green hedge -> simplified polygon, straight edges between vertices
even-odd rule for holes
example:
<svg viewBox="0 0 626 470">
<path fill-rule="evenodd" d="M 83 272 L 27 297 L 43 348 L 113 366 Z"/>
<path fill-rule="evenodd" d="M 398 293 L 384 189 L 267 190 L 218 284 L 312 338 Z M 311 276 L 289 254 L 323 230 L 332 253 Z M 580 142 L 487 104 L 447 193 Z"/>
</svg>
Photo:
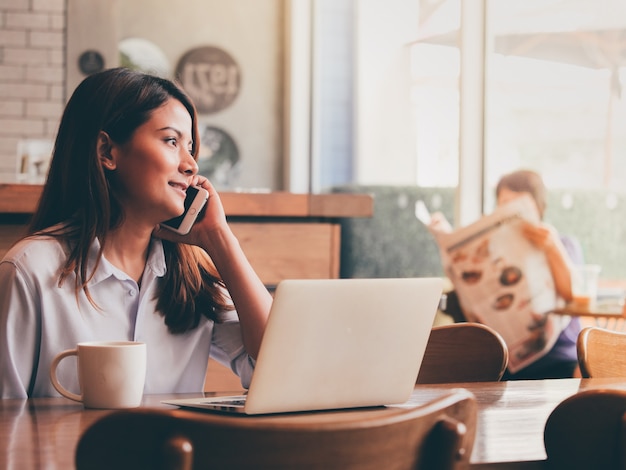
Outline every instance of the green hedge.
<svg viewBox="0 0 626 470">
<path fill-rule="evenodd" d="M 453 220 L 455 188 L 429 188 L 410 186 L 344 186 L 333 188 L 332 192 L 345 193 L 370 193 L 374 200 L 374 217 L 365 219 L 349 218 L 342 220 L 341 278 L 439 276 L 443 274 L 438 249 L 434 240 L 426 228 L 415 216 L 415 202 L 422 199 L 431 211 L 440 210 L 449 220 Z M 555 226 L 560 232 L 577 238 L 584 250 L 586 262 L 599 264 L 603 267 L 601 277 L 607 279 L 626 279 L 626 196 L 598 191 L 553 191 L 549 194 L 546 221 Z"/>
</svg>

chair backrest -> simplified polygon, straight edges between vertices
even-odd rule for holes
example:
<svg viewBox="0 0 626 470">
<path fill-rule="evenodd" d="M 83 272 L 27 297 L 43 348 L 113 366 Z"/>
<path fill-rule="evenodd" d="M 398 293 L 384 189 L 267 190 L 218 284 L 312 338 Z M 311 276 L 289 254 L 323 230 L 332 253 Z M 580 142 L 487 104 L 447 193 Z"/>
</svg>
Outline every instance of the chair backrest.
<svg viewBox="0 0 626 470">
<path fill-rule="evenodd" d="M 507 346 L 502 336 L 493 329 L 483 324 L 467 322 L 433 327 L 430 336 L 417 380 L 417 384 L 451 383 L 496 381 L 500 380 L 504 373 L 508 364 L 508 351 Z"/>
<path fill-rule="evenodd" d="M 442 396 L 416 408 L 370 409 L 364 417 L 362 410 L 342 413 L 314 413 L 249 417 L 156 408 L 139 408 L 112 412 L 91 425 L 80 438 L 76 453 L 76 466 L 78 470 L 174 469 L 179 470 L 204 469 L 265 469 L 280 468 L 317 469 L 462 469 L 468 466 L 476 431 L 477 409 L 474 396 L 465 389 L 455 389 L 442 392 Z"/>
<path fill-rule="evenodd" d="M 598 327 L 586 327 L 579 334 L 577 341 L 577 351 L 579 364 L 582 376 L 586 378 L 592 377 L 596 378 L 605 377 L 626 377 L 626 333 L 609 330 Z"/>
<path fill-rule="evenodd" d="M 544 441 L 547 457 L 547 468 L 575 470 L 580 469 L 626 469 L 626 390 L 593 389 L 580 392 L 562 401 L 551 413 L 546 423 L 544 431 Z"/>
</svg>

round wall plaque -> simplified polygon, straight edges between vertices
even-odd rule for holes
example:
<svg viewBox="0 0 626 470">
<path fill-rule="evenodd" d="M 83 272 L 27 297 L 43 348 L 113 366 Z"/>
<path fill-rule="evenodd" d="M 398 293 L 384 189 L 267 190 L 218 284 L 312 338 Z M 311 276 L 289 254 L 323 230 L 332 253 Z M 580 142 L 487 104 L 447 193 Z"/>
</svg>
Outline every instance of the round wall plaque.
<svg viewBox="0 0 626 470">
<path fill-rule="evenodd" d="M 104 58 L 100 52 L 93 50 L 87 50 L 79 55 L 78 61 L 79 69 L 83 74 L 88 75 L 104 70 Z"/>
<path fill-rule="evenodd" d="M 200 114 L 209 114 L 217 112 L 230 106 L 239 93 L 241 82 L 241 71 L 239 66 L 227 52 L 219 48 L 210 46 L 205 46 L 189 50 L 180 60 L 176 68 L 176 75 L 185 90 L 193 100 Z"/>
<path fill-rule="evenodd" d="M 201 140 L 200 153 L 198 160 L 199 172 L 200 174 L 209 178 L 215 186 L 222 189 L 231 187 L 237 178 L 239 172 L 240 160 L 239 150 L 236 143 L 229 133 L 222 129 L 214 126 L 201 124 L 199 127 Z"/>
</svg>

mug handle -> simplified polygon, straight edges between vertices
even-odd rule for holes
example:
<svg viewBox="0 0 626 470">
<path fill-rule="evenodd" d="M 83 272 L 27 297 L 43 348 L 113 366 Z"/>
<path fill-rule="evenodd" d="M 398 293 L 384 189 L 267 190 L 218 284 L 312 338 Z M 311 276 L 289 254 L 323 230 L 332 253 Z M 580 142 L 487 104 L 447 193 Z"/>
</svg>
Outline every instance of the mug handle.
<svg viewBox="0 0 626 470">
<path fill-rule="evenodd" d="M 63 358 L 73 355 L 77 356 L 78 352 L 77 349 L 63 351 L 56 356 L 55 356 L 51 364 L 50 371 L 50 377 L 52 384 L 57 391 L 62 395 L 67 398 L 78 402 L 82 402 L 82 396 L 70 392 L 63 387 L 59 382 L 57 376 L 56 370 L 58 365 Z"/>
</svg>

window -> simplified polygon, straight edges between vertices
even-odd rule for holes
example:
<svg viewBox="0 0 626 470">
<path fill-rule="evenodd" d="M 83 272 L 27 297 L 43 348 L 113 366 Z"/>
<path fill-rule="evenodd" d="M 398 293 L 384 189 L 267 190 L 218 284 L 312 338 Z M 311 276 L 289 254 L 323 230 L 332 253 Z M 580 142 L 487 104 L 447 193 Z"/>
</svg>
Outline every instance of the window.
<svg viewBox="0 0 626 470">
<path fill-rule="evenodd" d="M 501 174 L 521 167 L 534 169 L 541 173 L 550 192 L 546 217 L 559 231 L 578 237 L 584 249 L 586 261 L 602 265 L 604 279 L 626 278 L 624 263 L 626 256 L 626 195 L 623 189 L 626 182 L 626 103 L 621 96 L 626 63 L 626 7 L 621 0 L 586 0 L 582 1 L 542 0 L 487 0 L 487 33 L 485 123 L 485 207 L 493 207 L 494 186 Z"/>
<path fill-rule="evenodd" d="M 459 126 L 461 113 L 468 113 L 483 121 L 485 133 L 474 137 L 483 140 L 484 154 L 475 163 L 482 166 L 482 193 L 484 212 L 493 210 L 495 184 L 502 174 L 520 168 L 534 169 L 542 174 L 549 191 L 547 220 L 560 231 L 578 238 L 584 249 L 586 261 L 602 265 L 604 280 L 626 279 L 626 190 L 626 103 L 622 95 L 626 71 L 626 5 L 621 0 L 485 0 L 485 27 L 472 37 L 464 36 L 466 46 L 485 41 L 484 67 L 474 61 L 466 71 L 459 65 L 466 48 L 459 47 L 464 15 L 461 9 L 481 9 L 483 2 L 435 1 L 423 0 L 418 38 L 411 46 L 412 74 L 412 101 L 416 117 L 417 174 L 416 185 L 458 187 L 460 179 L 458 162 L 473 156 L 459 152 L 461 134 L 484 131 L 481 125 L 472 130 Z M 484 100 L 474 109 L 462 109 L 462 105 L 472 105 L 472 100 L 462 100 L 460 81 L 464 74 L 484 75 Z"/>
</svg>

